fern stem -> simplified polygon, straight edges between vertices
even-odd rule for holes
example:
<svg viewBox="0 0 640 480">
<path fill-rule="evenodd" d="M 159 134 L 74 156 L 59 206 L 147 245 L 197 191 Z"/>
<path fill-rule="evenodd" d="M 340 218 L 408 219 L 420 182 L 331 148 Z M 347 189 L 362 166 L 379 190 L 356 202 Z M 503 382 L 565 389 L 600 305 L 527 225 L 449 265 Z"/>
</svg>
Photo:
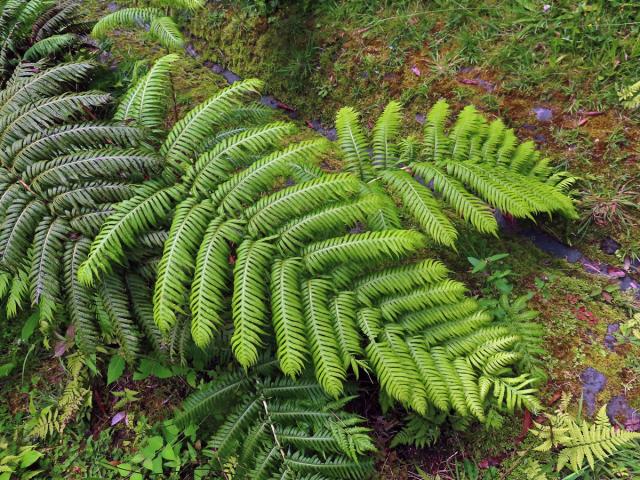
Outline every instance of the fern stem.
<svg viewBox="0 0 640 480">
<path fill-rule="evenodd" d="M 266 418 L 271 430 L 274 441 L 279 450 L 282 459 L 286 466 L 286 456 L 283 448 L 276 433 L 275 426 L 271 418 L 266 400 L 263 396 L 262 399 L 262 404 L 265 412 Z"/>
</svg>

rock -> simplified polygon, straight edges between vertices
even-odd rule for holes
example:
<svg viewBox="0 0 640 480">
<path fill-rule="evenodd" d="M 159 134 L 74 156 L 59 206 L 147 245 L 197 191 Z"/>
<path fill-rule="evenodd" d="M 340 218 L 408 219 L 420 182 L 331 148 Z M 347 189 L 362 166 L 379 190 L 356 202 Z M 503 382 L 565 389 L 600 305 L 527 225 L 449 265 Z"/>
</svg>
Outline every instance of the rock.
<svg viewBox="0 0 640 480">
<path fill-rule="evenodd" d="M 600 247 L 603 252 L 607 254 L 612 255 L 620 248 L 620 244 L 610 237 L 605 237 L 601 242 Z"/>
<path fill-rule="evenodd" d="M 596 398 L 598 393 L 603 390 L 606 383 L 606 377 L 602 373 L 591 367 L 588 367 L 581 375 L 581 379 L 583 383 L 583 400 L 586 407 L 587 414 L 590 416 L 594 414 L 596 409 Z"/>
<path fill-rule="evenodd" d="M 542 107 L 536 107 L 532 109 L 535 114 L 537 119 L 537 120 L 543 122 L 547 122 L 551 121 L 553 117 L 553 113 L 550 109 Z"/>
<path fill-rule="evenodd" d="M 614 324 L 609 324 L 607 328 L 607 332 L 604 339 L 604 344 L 607 349 L 613 351 L 617 342 L 615 335 L 615 333 L 619 331 L 620 327 L 619 323 L 612 323 Z"/>
<path fill-rule="evenodd" d="M 611 399 L 607 406 L 607 414 L 613 425 L 621 424 L 626 429 L 630 431 L 640 431 L 640 412 L 629 405 L 627 400 L 622 394 Z"/>
</svg>

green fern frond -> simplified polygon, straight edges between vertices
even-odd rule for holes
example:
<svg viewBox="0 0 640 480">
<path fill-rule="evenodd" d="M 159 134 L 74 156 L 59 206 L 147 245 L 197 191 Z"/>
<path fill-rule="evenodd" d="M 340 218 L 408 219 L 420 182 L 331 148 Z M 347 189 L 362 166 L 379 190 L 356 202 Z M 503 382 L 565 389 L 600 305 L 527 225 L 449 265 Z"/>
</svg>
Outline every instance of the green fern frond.
<svg viewBox="0 0 640 480">
<path fill-rule="evenodd" d="M 259 200 L 256 204 L 250 207 L 245 211 L 245 215 L 249 220 L 247 226 L 248 232 L 253 235 L 271 233 L 287 219 L 299 216 L 332 201 L 342 200 L 357 193 L 360 187 L 360 182 L 353 176 L 349 174 L 337 174 L 333 175 L 327 175 L 283 189 Z"/>
<path fill-rule="evenodd" d="M 213 202 L 223 211 L 230 215 L 242 212 L 246 204 L 254 203 L 256 197 L 263 191 L 273 185 L 277 177 L 281 176 L 288 172 L 290 163 L 312 163 L 326 150 L 328 142 L 324 139 L 313 140 L 295 143 L 282 150 L 273 153 L 262 158 L 221 184 L 212 196 Z"/>
<path fill-rule="evenodd" d="M 394 319 L 403 314 L 444 303 L 455 303 L 462 299 L 466 289 L 462 283 L 447 279 L 432 285 L 414 289 L 405 294 L 392 295 L 381 299 L 378 305 L 384 317 Z"/>
<path fill-rule="evenodd" d="M 416 263 L 386 269 L 365 276 L 358 279 L 353 286 L 355 292 L 360 302 L 369 304 L 380 297 L 394 293 L 407 293 L 413 289 L 426 283 L 434 283 L 445 279 L 449 271 L 442 263 L 431 259 L 427 259 Z"/>
<path fill-rule="evenodd" d="M 93 284 L 104 272 L 110 271 L 112 262 L 119 263 L 124 260 L 124 247 L 134 245 L 137 236 L 150 230 L 166 218 L 179 198 L 182 189 L 178 186 L 166 186 L 159 182 L 148 182 L 138 188 L 136 195 L 130 199 L 120 203 L 114 208 L 114 212 L 105 222 L 102 229 L 93 242 L 87 259 L 80 269 L 79 274 L 80 281 L 87 285 Z"/>
<path fill-rule="evenodd" d="M 154 321 L 152 301 L 152 290 L 141 276 L 136 274 L 128 274 L 126 278 L 131 304 L 131 309 L 138 323 L 141 327 L 145 335 L 145 337 L 150 343 L 157 354 L 165 351 L 165 343 L 161 332 Z"/>
<path fill-rule="evenodd" d="M 95 66 L 89 62 L 78 62 L 62 64 L 48 68 L 32 76 L 24 77 L 22 81 L 15 82 L 0 92 L 0 118 L 14 112 L 28 104 L 62 93 L 67 85 L 76 85 L 87 79 Z"/>
<path fill-rule="evenodd" d="M 321 272 L 332 266 L 349 261 L 356 262 L 379 261 L 385 259 L 401 258 L 423 246 L 425 238 L 417 232 L 404 230 L 388 230 L 379 232 L 368 232 L 360 234 L 351 234 L 311 244 L 303 249 L 302 254 L 305 264 L 311 272 Z"/>
<path fill-rule="evenodd" d="M 510 412 L 524 407 L 535 413 L 542 411 L 542 406 L 536 396 L 537 390 L 531 386 L 536 380 L 525 373 L 515 378 L 508 377 L 495 377 L 490 379 L 493 384 L 493 393 L 498 407 L 503 408 Z"/>
<path fill-rule="evenodd" d="M 60 275 L 63 249 L 65 241 L 69 232 L 69 227 L 66 221 L 60 218 L 45 217 L 36 228 L 34 239 L 34 253 L 31 260 L 30 278 L 31 290 L 31 301 L 33 305 L 38 305 L 42 299 L 52 302 L 58 302 L 60 298 Z"/>
<path fill-rule="evenodd" d="M 359 359 L 363 356 L 363 350 L 360 344 L 360 336 L 357 326 L 357 304 L 355 296 L 352 292 L 343 291 L 336 295 L 330 302 L 329 308 L 333 319 L 333 323 L 340 354 L 344 368 L 350 367 L 358 374 Z"/>
<path fill-rule="evenodd" d="M 218 377 L 215 381 L 206 384 L 186 399 L 174 420 L 175 424 L 180 428 L 184 428 L 190 423 L 207 417 L 213 414 L 215 406 L 230 405 L 230 400 L 234 399 L 239 391 L 250 384 L 249 380 L 245 375 L 235 372 Z"/>
<path fill-rule="evenodd" d="M 623 106 L 628 109 L 636 109 L 640 104 L 640 81 L 623 88 L 618 93 L 619 101 L 621 101 Z"/>
<path fill-rule="evenodd" d="M 395 140 L 401 128 L 402 107 L 399 102 L 392 101 L 386 107 L 374 126 L 372 134 L 373 153 L 372 162 L 373 166 L 378 169 L 386 169 L 398 163 L 399 157 L 399 150 Z"/>
<path fill-rule="evenodd" d="M 218 457 L 224 460 L 236 448 L 240 438 L 249 425 L 256 420 L 262 407 L 259 398 L 249 398 L 235 407 L 233 411 L 229 414 L 216 432 L 211 438 L 207 447 L 215 450 Z"/>
<path fill-rule="evenodd" d="M 445 100 L 439 100 L 431 109 L 427 115 L 427 119 L 424 129 L 424 153 L 426 157 L 432 159 L 436 163 L 444 159 L 448 156 L 449 148 L 449 140 L 444 131 L 444 125 L 449 115 L 449 107 Z"/>
<path fill-rule="evenodd" d="M 110 95 L 93 91 L 88 92 L 68 93 L 48 97 L 28 104 L 7 115 L 0 118 L 0 146 L 8 147 L 30 134 L 37 133 L 45 129 L 51 128 L 63 122 L 84 117 L 87 111 L 107 104 L 111 99 Z"/>
<path fill-rule="evenodd" d="M 402 205 L 425 232 L 437 242 L 447 246 L 454 247 L 457 236 L 457 231 L 443 212 L 440 205 L 429 190 L 403 170 L 381 172 L 381 178 L 391 191 L 400 197 Z"/>
<path fill-rule="evenodd" d="M 176 209 L 168 239 L 165 243 L 161 260 L 158 266 L 157 276 L 154 294 L 154 318 L 161 331 L 167 332 L 176 324 L 176 314 L 184 313 L 184 304 L 188 303 L 184 292 L 189 286 L 192 279 L 195 263 L 195 258 L 210 220 L 214 213 L 213 207 L 210 201 L 206 200 L 201 202 L 192 197 L 179 204 Z"/>
<path fill-rule="evenodd" d="M 74 34 L 69 33 L 65 33 L 44 38 L 34 44 L 24 53 L 23 58 L 26 61 L 36 61 L 42 58 L 54 55 L 70 47 L 78 41 L 78 37 Z"/>
<path fill-rule="evenodd" d="M 197 153 L 203 143 L 215 130 L 220 125 L 222 120 L 236 107 L 241 105 L 243 100 L 252 95 L 257 95 L 262 87 L 262 82 L 254 79 L 249 79 L 234 84 L 220 91 L 204 102 L 193 109 L 172 128 L 160 150 L 160 154 L 165 158 L 168 165 L 178 166 L 182 170 L 189 163 L 193 155 Z"/>
<path fill-rule="evenodd" d="M 364 132 L 359 124 L 359 114 L 353 109 L 349 107 L 344 107 L 338 111 L 336 118 L 337 141 L 346 161 L 345 170 L 355 175 L 360 179 L 366 181 L 373 177 L 373 171 L 368 150 L 368 144 Z"/>
<path fill-rule="evenodd" d="M 75 328 L 75 341 L 81 351 L 88 354 L 95 352 L 99 335 L 94 317 L 94 307 L 91 290 L 79 281 L 78 270 L 87 257 L 91 243 L 88 239 L 82 238 L 77 241 L 67 241 L 65 251 L 64 265 L 65 283 L 65 291 L 67 299 L 67 307 L 71 323 Z"/>
<path fill-rule="evenodd" d="M 191 184 L 191 192 L 205 195 L 214 190 L 221 181 L 227 180 L 228 176 L 233 168 L 246 165 L 258 154 L 276 146 L 285 136 L 293 133 L 296 127 L 292 124 L 283 122 L 275 122 L 264 126 L 247 129 L 236 134 L 225 138 L 215 145 L 212 149 L 201 155 L 193 166 L 186 174 L 186 181 Z"/>
<path fill-rule="evenodd" d="M 167 108 L 167 94 L 170 88 L 171 74 L 175 63 L 180 58 L 175 54 L 169 54 L 158 59 L 151 68 L 127 93 L 120 103 L 114 116 L 114 120 L 127 123 L 132 122 L 139 126 L 151 129 L 157 129 L 162 126 Z"/>
<path fill-rule="evenodd" d="M 476 301 L 472 299 L 466 298 L 458 302 L 442 304 L 410 312 L 403 315 L 399 318 L 399 323 L 402 328 L 409 333 L 414 333 L 434 325 L 444 323 L 465 317 L 478 310 L 478 305 Z"/>
<path fill-rule="evenodd" d="M 313 456 L 305 456 L 297 452 L 285 460 L 285 465 L 295 472 L 303 474 L 317 474 L 331 478 L 339 478 L 347 480 L 357 480 L 366 478 L 373 464 L 371 460 L 361 460 L 359 463 L 351 459 L 336 457 L 321 458 Z"/>
<path fill-rule="evenodd" d="M 433 187 L 436 192 L 440 193 L 445 201 L 453 207 L 456 213 L 473 225 L 479 231 L 483 233 L 496 233 L 498 229 L 498 224 L 490 208 L 483 202 L 472 194 L 467 191 L 463 184 L 447 175 L 439 168 L 433 165 L 426 163 L 414 163 L 411 168 L 422 177 L 426 183 L 433 182 Z"/>
<path fill-rule="evenodd" d="M 281 369 L 284 373 L 293 377 L 301 373 L 305 365 L 305 358 L 307 354 L 307 342 L 303 312 L 302 301 L 300 294 L 300 285 L 302 270 L 302 263 L 300 258 L 291 258 L 283 260 L 277 260 L 272 264 L 270 285 L 271 299 L 271 308 L 276 341 L 278 346 L 277 353 Z"/>
<path fill-rule="evenodd" d="M 223 296 L 229 289 L 232 268 L 230 264 L 231 249 L 229 243 L 239 241 L 242 224 L 237 221 L 224 221 L 224 217 L 217 217 L 210 222 L 205 232 L 196 257 L 195 268 L 195 274 L 191 290 L 190 305 L 192 316 L 191 330 L 194 343 L 202 349 L 209 344 L 215 333 L 222 325 L 221 315 L 224 307 Z"/>
<path fill-rule="evenodd" d="M 142 150 L 111 148 L 109 149 L 83 151 L 35 163 L 28 167 L 23 178 L 36 191 L 43 192 L 47 189 L 62 184 L 66 184 L 99 177 L 108 178 L 116 178 L 128 174 L 150 173 L 156 170 L 162 163 L 157 156 Z"/>
<path fill-rule="evenodd" d="M 0 263 L 7 268 L 14 270 L 19 269 L 26 257 L 27 252 L 32 242 L 36 228 L 47 212 L 46 207 L 43 202 L 38 199 L 27 200 L 23 199 L 12 204 L 7 210 L 3 223 L 0 227 Z"/>
<path fill-rule="evenodd" d="M 149 34 L 159 42 L 161 46 L 162 46 L 169 50 L 177 50 L 184 47 L 184 39 L 178 27 L 171 17 L 157 17 L 152 19 L 149 31 Z"/>
<path fill-rule="evenodd" d="M 231 344 L 234 354 L 241 365 L 246 368 L 256 363 L 258 359 L 258 349 L 263 343 L 268 310 L 267 299 L 267 286 L 264 281 L 268 277 L 270 270 L 270 262 L 274 247 L 266 240 L 251 241 L 247 239 L 240 244 L 237 251 L 238 258 L 234 270 L 234 289 L 232 303 L 232 310 L 235 330 L 231 339 Z"/>
<path fill-rule="evenodd" d="M 97 38 L 103 38 L 111 31 L 117 28 L 130 27 L 135 27 L 150 23 L 155 19 L 164 16 L 162 10 L 154 8 L 124 8 L 109 14 L 101 18 L 94 26 L 90 34 Z"/>
<path fill-rule="evenodd" d="M 329 293 L 332 287 L 328 281 L 320 279 L 304 280 L 301 288 L 304 317 L 309 344 L 309 349 L 314 364 L 316 377 L 318 381 L 329 395 L 336 397 L 342 392 L 346 374 L 340 355 L 339 345 L 333 333 L 331 313 L 329 309 Z"/>
<path fill-rule="evenodd" d="M 117 337 L 122 355 L 129 363 L 133 363 L 140 353 L 140 342 L 139 333 L 131 314 L 128 296 L 125 282 L 119 274 L 111 273 L 104 278 L 98 287 L 98 292 L 103 306 L 113 327 Z"/>
<path fill-rule="evenodd" d="M 283 254 L 294 254 L 300 252 L 303 246 L 307 243 L 318 238 L 327 232 L 332 235 L 336 232 L 345 232 L 345 228 L 352 226 L 359 221 L 364 221 L 368 215 L 377 209 L 377 204 L 369 199 L 363 198 L 355 201 L 350 201 L 328 206 L 310 213 L 302 217 L 290 220 L 277 231 L 278 238 L 275 244 Z"/>
<path fill-rule="evenodd" d="M 14 144 L 3 153 L 5 165 L 10 165 L 15 169 L 20 171 L 24 170 L 29 166 L 39 161 L 45 160 L 55 155 L 65 151 L 61 149 L 95 149 L 102 148 L 106 144 L 128 148 L 137 145 L 141 139 L 142 134 L 140 130 L 131 127 L 94 123 L 82 123 L 63 126 L 44 130 L 40 132 L 31 134 Z"/>
</svg>

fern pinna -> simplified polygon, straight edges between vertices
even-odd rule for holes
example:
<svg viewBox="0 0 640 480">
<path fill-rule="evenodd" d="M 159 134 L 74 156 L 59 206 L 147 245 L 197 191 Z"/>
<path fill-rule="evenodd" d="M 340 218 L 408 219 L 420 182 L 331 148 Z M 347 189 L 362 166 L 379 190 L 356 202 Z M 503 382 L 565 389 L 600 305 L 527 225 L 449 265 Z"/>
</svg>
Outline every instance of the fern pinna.
<svg viewBox="0 0 640 480">
<path fill-rule="evenodd" d="M 187 114 L 167 133 L 159 151 L 165 163 L 162 177 L 141 185 L 135 196 L 117 205 L 91 246 L 88 258 L 79 270 L 79 279 L 86 285 L 99 284 L 104 275 L 110 275 L 113 263 L 126 263 L 128 253 L 144 235 L 167 235 L 161 257 L 157 261 L 152 317 L 164 333 L 189 330 L 194 343 L 203 349 L 226 326 L 230 311 L 234 330 L 230 340 L 235 357 L 245 369 L 255 364 L 263 347 L 274 344 L 283 373 L 295 378 L 311 363 L 319 384 L 332 396 L 341 395 L 349 370 L 373 369 L 387 395 L 420 412 L 436 408 L 484 419 L 487 405 L 510 409 L 524 405 L 535 409 L 531 378 L 515 376 L 511 367 L 523 356 L 512 349 L 522 340 L 507 323 L 498 325 L 466 295 L 464 285 L 446 278 L 448 272 L 440 262 L 414 259 L 427 240 L 420 232 L 398 228 L 366 232 L 365 227 L 383 200 L 351 173 L 325 173 L 316 165 L 328 147 L 325 139 L 280 145 L 295 128 L 280 121 L 249 127 L 246 117 L 262 110 L 246 106 L 245 99 L 256 93 L 260 83 L 250 80 L 233 84 Z M 161 117 L 157 111 L 165 106 L 161 93 L 167 89 L 134 86 L 116 115 L 134 122 Z M 164 85 L 170 70 L 169 64 L 140 80 L 141 84 Z M 146 90 L 159 94 L 143 102 L 138 99 Z"/>
<path fill-rule="evenodd" d="M 499 120 L 488 123 L 473 106 L 467 106 L 459 115 L 449 132 L 444 129 L 449 116 L 449 105 L 442 100 L 435 104 L 427 116 L 422 140 L 412 137 L 399 141 L 402 117 L 400 103 L 392 102 L 386 107 L 374 126 L 370 141 L 360 124 L 358 112 L 347 106 L 338 112 L 336 122 L 339 143 L 346 169 L 370 184 L 373 193 L 380 195 L 386 192 L 399 203 L 403 212 L 437 243 L 449 246 L 455 246 L 458 231 L 443 210 L 442 203 L 452 208 L 457 214 L 480 232 L 496 234 L 498 227 L 492 208 L 518 218 L 532 218 L 536 214 L 557 212 L 574 219 L 576 214 L 572 201 L 564 193 L 574 180 L 564 172 L 555 172 L 547 159 L 541 159 L 532 141 L 519 144 L 514 133 Z M 398 228 L 400 220 L 391 200 L 387 198 L 372 218 L 372 228 Z"/>
<path fill-rule="evenodd" d="M 78 8 L 81 2 L 77 0 L 56 1 L 48 0 L 1 0 L 0 5 L 0 84 L 9 77 L 21 58 L 27 61 L 33 62 L 67 50 L 72 46 L 80 42 L 79 33 L 82 33 L 82 25 L 78 18 Z"/>
<path fill-rule="evenodd" d="M 223 374 L 206 384 L 186 399 L 173 422 L 181 429 L 192 423 L 199 423 L 201 432 L 208 437 L 207 450 L 212 452 L 212 470 L 222 472 L 224 466 L 231 465 L 235 468 L 234 478 L 257 480 L 276 478 L 333 479 L 358 479 L 369 478 L 373 465 L 370 454 L 375 448 L 362 418 L 343 409 L 348 399 L 335 400 L 329 397 L 317 383 L 304 379 L 293 380 L 277 374 L 275 361 L 258 364 L 249 375 L 242 373 Z"/>
<path fill-rule="evenodd" d="M 101 312 L 113 325 L 127 358 L 133 359 L 138 348 L 136 335 L 126 331 L 133 318 L 129 308 L 129 297 L 121 272 L 114 272 L 95 292 L 78 282 L 77 271 L 88 252 L 92 237 L 109 214 L 113 203 L 127 199 L 134 194 L 133 187 L 160 165 L 159 157 L 143 145 L 143 131 L 136 127 L 96 120 L 111 100 L 110 95 L 97 91 L 83 91 L 77 87 L 87 81 L 95 67 L 90 62 L 62 63 L 44 70 L 41 66 L 22 62 L 0 92 L 0 269 L 0 299 L 8 294 L 7 315 L 12 318 L 27 303 L 40 308 L 40 317 L 44 324 L 63 323 L 66 318 L 75 326 L 75 342 L 87 353 L 94 352 L 100 335 L 95 316 Z"/>
</svg>

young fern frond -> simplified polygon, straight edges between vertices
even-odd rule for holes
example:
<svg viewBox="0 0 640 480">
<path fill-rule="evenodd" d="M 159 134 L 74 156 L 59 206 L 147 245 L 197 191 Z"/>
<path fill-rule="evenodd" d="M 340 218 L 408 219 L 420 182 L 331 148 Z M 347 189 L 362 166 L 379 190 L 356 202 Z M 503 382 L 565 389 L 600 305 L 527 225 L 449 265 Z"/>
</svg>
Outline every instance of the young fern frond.
<svg viewBox="0 0 640 480">
<path fill-rule="evenodd" d="M 397 164 L 399 160 L 399 149 L 396 143 L 396 140 L 401 127 L 402 113 L 402 108 L 399 102 L 391 101 L 386 107 L 373 128 L 372 137 L 373 152 L 372 163 L 375 168 L 385 170 Z"/>
<path fill-rule="evenodd" d="M 340 110 L 336 117 L 336 129 L 338 133 L 338 143 L 346 161 L 345 170 L 356 175 L 360 179 L 366 181 L 372 178 L 373 172 L 369 156 L 367 140 L 363 131 L 359 123 L 359 115 L 353 108 L 345 107 Z"/>
<path fill-rule="evenodd" d="M 132 122 L 137 125 L 150 129 L 159 129 L 163 124 L 167 107 L 167 93 L 170 87 L 171 75 L 175 63 L 180 57 L 175 54 L 169 54 L 157 60 L 151 68 L 127 93 L 120 103 L 114 116 L 114 120 L 126 123 Z"/>
</svg>

